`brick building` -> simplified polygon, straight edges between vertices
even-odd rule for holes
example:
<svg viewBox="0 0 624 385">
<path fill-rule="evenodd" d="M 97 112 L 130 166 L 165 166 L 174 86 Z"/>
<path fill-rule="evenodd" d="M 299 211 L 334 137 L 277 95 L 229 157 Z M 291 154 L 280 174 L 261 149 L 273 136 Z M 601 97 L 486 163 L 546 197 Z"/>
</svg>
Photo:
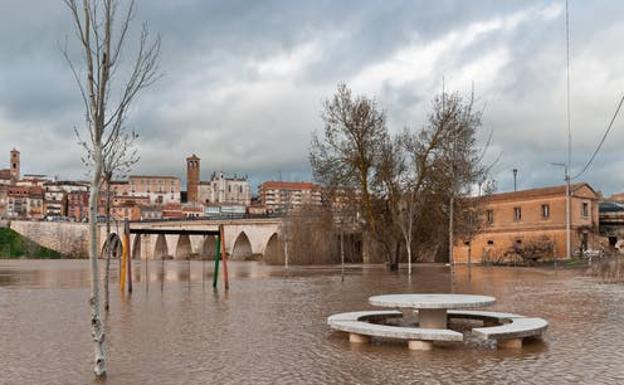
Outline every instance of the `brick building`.
<svg viewBox="0 0 624 385">
<path fill-rule="evenodd" d="M 306 182 L 296 182 L 268 181 L 263 183 L 259 187 L 259 204 L 271 211 L 286 211 L 297 208 L 303 205 L 322 205 L 322 196 L 321 187 L 317 184 Z"/>
<path fill-rule="evenodd" d="M 8 201 L 8 187 L 0 184 L 0 219 L 6 218 L 6 212 Z"/>
<path fill-rule="evenodd" d="M 199 194 L 200 172 L 200 158 L 194 154 L 186 159 L 187 165 L 187 201 L 195 203 L 199 202 Z"/>
<path fill-rule="evenodd" d="M 180 182 L 179 178 L 172 176 L 130 176 L 128 181 L 129 185 L 129 190 L 128 195 L 133 196 L 147 196 L 149 200 L 149 205 L 166 205 L 171 203 L 178 204 L 180 203 Z M 122 185 L 117 185 L 116 187 L 123 194 Z"/>
<path fill-rule="evenodd" d="M 170 203 L 165 205 L 162 209 L 161 218 L 165 219 L 172 218 L 180 218 L 184 216 L 182 209 L 181 204 L 177 203 Z"/>
<path fill-rule="evenodd" d="M 68 205 L 67 216 L 72 218 L 79 223 L 88 219 L 88 213 L 89 191 L 73 191 L 68 194 Z"/>
<path fill-rule="evenodd" d="M 28 195 L 27 218 L 33 219 L 40 220 L 44 218 L 44 195 L 45 191 L 43 187 L 35 186 L 28 189 Z"/>
<path fill-rule="evenodd" d="M 486 198 L 483 208 L 483 227 L 470 242 L 472 262 L 478 263 L 487 258 L 495 258 L 517 247 L 546 239 L 553 247 L 553 257 L 564 258 L 566 254 L 566 186 L 561 186 L 533 189 L 513 192 L 494 194 Z M 571 193 L 571 250 L 581 248 L 596 248 L 601 240 L 598 232 L 599 216 L 599 194 L 587 183 L 572 184 Z M 453 262 L 458 263 L 468 263 L 468 240 L 462 239 L 458 236 L 453 251 Z"/>
<path fill-rule="evenodd" d="M 67 193 L 63 189 L 56 185 L 49 185 L 45 187 L 44 198 L 44 217 L 59 217 L 67 215 Z"/>
</svg>

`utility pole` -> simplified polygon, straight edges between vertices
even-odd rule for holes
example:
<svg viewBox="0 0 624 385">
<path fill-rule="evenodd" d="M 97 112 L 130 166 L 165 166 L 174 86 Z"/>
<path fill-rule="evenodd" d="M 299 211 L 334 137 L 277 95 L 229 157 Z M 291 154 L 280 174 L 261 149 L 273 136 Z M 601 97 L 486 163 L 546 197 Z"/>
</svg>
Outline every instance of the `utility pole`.
<svg viewBox="0 0 624 385">
<path fill-rule="evenodd" d="M 565 168 L 564 169 L 564 177 L 566 184 L 566 199 L 565 203 L 566 207 L 566 259 L 571 259 L 571 180 L 568 165 L 564 163 L 550 163 L 553 165 Z M 555 265 L 555 269 L 557 266 L 557 260 L 555 256 Z"/>
<path fill-rule="evenodd" d="M 565 167 L 566 191 L 566 258 L 569 260 L 571 256 L 571 179 L 570 175 L 571 169 L 572 147 L 571 113 L 570 102 L 570 42 L 569 23 L 568 0 L 566 0 L 565 5 L 566 46 L 566 84 L 567 108 L 566 112 L 567 118 L 568 143 L 567 160 L 567 164 Z M 555 261 L 555 268 L 556 266 L 556 259 Z"/>
<path fill-rule="evenodd" d="M 454 199 L 453 194 L 450 199 L 449 220 L 449 262 L 452 269 L 453 263 L 454 265 L 453 256 L 453 246 L 454 240 L 453 231 L 454 231 L 453 227 L 454 223 L 453 224 L 454 208 Z"/>
<path fill-rule="evenodd" d="M 571 256 L 571 179 L 569 173 L 569 168 L 567 167 L 565 168 L 566 190 L 566 259 L 570 260 Z M 555 267 L 556 265 L 556 259 L 555 261 Z"/>
</svg>

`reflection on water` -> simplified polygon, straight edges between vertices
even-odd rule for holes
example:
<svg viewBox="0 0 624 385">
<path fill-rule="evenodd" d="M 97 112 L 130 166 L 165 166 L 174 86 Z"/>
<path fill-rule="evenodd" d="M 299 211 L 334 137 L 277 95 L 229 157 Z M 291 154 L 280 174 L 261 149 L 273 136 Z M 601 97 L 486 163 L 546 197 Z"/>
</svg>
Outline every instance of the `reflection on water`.
<svg viewBox="0 0 624 385">
<path fill-rule="evenodd" d="M 307 383 L 311 384 L 504 383 L 550 384 L 555 383 L 624 383 L 624 287 L 600 284 L 576 271 L 560 271 L 516 268 L 473 268 L 470 280 L 465 269 L 457 269 L 452 285 L 448 266 L 418 266 L 413 277 L 387 272 L 381 267 L 349 267 L 345 281 L 341 283 L 339 268 L 327 267 L 290 268 L 270 267 L 253 262 L 229 263 L 230 291 L 212 291 L 212 262 L 136 261 L 133 266 L 134 290 L 132 296 L 120 296 L 116 286 L 118 270 L 114 261 L 111 312 L 106 319 L 110 357 L 108 384 L 290 384 Z M 91 365 L 92 352 L 88 319 L 88 266 L 86 261 L 21 261 L 0 261 L 0 384 L 82 384 L 92 382 Z M 475 341 L 425 352 L 410 351 L 400 342 L 385 341 L 354 347 L 340 334 L 329 330 L 325 324 L 326 316 L 337 312 L 371 309 L 367 302 L 368 296 L 385 293 L 426 292 L 452 292 L 487 294 L 497 297 L 497 304 L 491 309 L 541 317 L 550 321 L 550 328 L 543 342 L 532 343 L 521 351 L 497 351 L 490 345 Z"/>
</svg>

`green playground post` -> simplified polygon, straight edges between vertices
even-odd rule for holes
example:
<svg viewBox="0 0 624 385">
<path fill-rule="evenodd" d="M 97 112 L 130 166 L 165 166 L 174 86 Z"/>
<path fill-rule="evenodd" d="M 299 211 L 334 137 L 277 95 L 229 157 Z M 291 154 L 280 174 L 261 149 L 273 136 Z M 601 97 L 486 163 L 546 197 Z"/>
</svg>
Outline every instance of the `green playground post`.
<svg viewBox="0 0 624 385">
<path fill-rule="evenodd" d="M 220 244 L 221 240 L 219 236 L 217 236 L 216 239 L 215 263 L 215 264 L 213 276 L 213 288 L 215 289 L 217 288 L 219 271 L 219 264 L 221 253 L 220 248 L 221 250 Z"/>
</svg>

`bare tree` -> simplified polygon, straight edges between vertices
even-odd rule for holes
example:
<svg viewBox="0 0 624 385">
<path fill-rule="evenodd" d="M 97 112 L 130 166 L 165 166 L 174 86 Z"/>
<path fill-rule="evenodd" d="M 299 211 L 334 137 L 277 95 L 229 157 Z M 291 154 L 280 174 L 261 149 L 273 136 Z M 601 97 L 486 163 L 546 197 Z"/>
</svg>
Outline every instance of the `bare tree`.
<svg viewBox="0 0 624 385">
<path fill-rule="evenodd" d="M 106 239 L 108 239 L 111 232 L 111 221 L 112 197 L 110 186 L 114 176 L 121 177 L 126 177 L 133 167 L 140 159 L 136 145 L 136 141 L 139 136 L 133 131 L 128 131 L 123 126 L 113 134 L 115 135 L 111 142 L 112 144 L 103 155 L 103 183 L 106 188 L 105 203 L 106 227 Z M 106 254 L 106 263 L 104 283 L 104 289 L 105 295 L 104 304 L 104 308 L 108 313 L 110 306 L 110 293 L 109 289 L 110 273 L 110 262 L 113 249 L 107 243 Z"/>
<path fill-rule="evenodd" d="M 90 165 L 91 175 L 89 202 L 89 248 L 91 283 L 91 293 L 90 297 L 92 334 L 95 347 L 95 363 L 94 372 L 97 378 L 105 376 L 107 371 L 105 336 L 100 311 L 98 268 L 97 216 L 100 188 L 104 175 L 104 163 L 107 155 L 112 152 L 111 148 L 119 145 L 118 138 L 127 118 L 130 106 L 139 92 L 157 81 L 160 46 L 160 38 L 151 39 L 146 23 L 143 26 L 134 57 L 129 64 L 129 71 L 124 80 L 118 76 L 122 66 L 121 61 L 129 30 L 134 17 L 135 7 L 134 0 L 130 1 L 125 11 L 120 15 L 120 0 L 63 0 L 71 15 L 82 61 L 81 66 L 76 65 L 66 46 L 63 52 L 77 82 L 85 109 L 85 128 L 88 138 L 81 142 L 87 154 L 84 160 Z"/>
<path fill-rule="evenodd" d="M 382 144 L 387 134 L 385 123 L 385 114 L 379 110 L 374 100 L 362 96 L 354 97 L 351 91 L 346 85 L 341 83 L 338 87 L 335 96 L 325 102 L 322 115 L 326 125 L 323 139 L 313 136 L 310 158 L 316 178 L 331 186 L 341 186 L 357 188 L 361 196 L 361 201 L 370 226 L 375 229 L 375 220 L 372 207 L 372 198 L 370 192 L 371 177 L 374 165 L 382 149 Z"/>
<path fill-rule="evenodd" d="M 312 140 L 310 152 L 310 160 L 315 177 L 319 181 L 325 186 L 330 186 L 356 190 L 359 210 L 366 219 L 366 224 L 370 232 L 376 236 L 378 228 L 374 205 L 371 185 L 375 166 L 383 150 L 383 145 L 387 137 L 387 131 L 384 112 L 379 109 L 375 101 L 364 96 L 353 96 L 351 91 L 346 84 L 342 83 L 338 85 L 336 94 L 324 103 L 322 114 L 325 125 L 324 133 L 321 137 L 314 135 Z"/>
<path fill-rule="evenodd" d="M 378 111 L 373 100 L 362 97 L 353 98 L 349 89 L 341 83 L 335 96 L 326 102 L 323 112 L 326 127 L 323 137 L 314 136 L 311 147 L 310 158 L 316 179 L 326 186 L 347 186 L 358 190 L 354 197 L 359 203 L 359 212 L 363 213 L 368 230 L 384 249 L 390 270 L 398 269 L 401 246 L 405 248 L 411 274 L 412 250 L 415 240 L 431 243 L 445 233 L 440 225 L 451 216 L 447 204 L 451 197 L 463 197 L 472 185 L 489 170 L 482 165 L 483 151 L 477 143 L 476 135 L 481 123 L 481 111 L 474 111 L 474 97 L 466 99 L 456 93 L 434 97 L 432 112 L 422 130 L 407 130 L 393 138 L 388 134 L 383 113 Z"/>
</svg>

